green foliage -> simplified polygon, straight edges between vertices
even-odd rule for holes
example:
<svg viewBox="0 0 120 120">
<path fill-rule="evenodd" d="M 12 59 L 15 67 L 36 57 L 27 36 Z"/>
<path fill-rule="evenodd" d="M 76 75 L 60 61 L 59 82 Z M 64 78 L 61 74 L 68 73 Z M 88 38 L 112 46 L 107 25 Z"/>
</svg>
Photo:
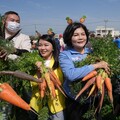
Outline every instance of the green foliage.
<svg viewBox="0 0 120 120">
<path fill-rule="evenodd" d="M 96 120 L 94 113 L 94 112 L 93 108 L 91 111 L 91 109 L 83 115 L 83 119 L 84 118 L 88 120 Z"/>
<path fill-rule="evenodd" d="M 48 116 L 49 109 L 48 111 L 48 107 L 45 106 L 39 111 L 38 120 L 48 120 L 49 114 Z"/>
<path fill-rule="evenodd" d="M 51 28 L 47 29 L 52 32 L 53 32 L 53 29 Z"/>
<path fill-rule="evenodd" d="M 113 109 L 111 105 L 106 103 L 105 105 L 105 102 L 103 108 L 102 106 L 101 114 L 104 119 L 110 118 L 109 119 L 112 117 L 113 117 L 113 112 L 112 114 L 113 110 Z M 114 118 L 115 120 L 115 115 Z"/>
<path fill-rule="evenodd" d="M 2 114 L 2 112 L 0 112 L 0 120 L 2 120 L 3 119 Z"/>
<path fill-rule="evenodd" d="M 100 59 L 100 60 L 104 60 L 104 61 L 108 62 L 109 66 L 110 64 L 110 68 L 113 76 L 114 73 L 115 74 L 119 74 L 120 72 L 120 61 L 119 63 L 120 59 L 119 58 L 120 52 L 117 46 L 116 45 L 115 43 L 114 45 L 113 39 L 111 37 L 107 37 L 105 38 L 101 38 L 94 40 L 93 38 L 91 41 L 93 47 L 93 51 L 94 51 L 92 56 L 94 56 Z"/>
<path fill-rule="evenodd" d="M 85 19 L 87 17 L 84 15 L 81 17 Z"/>
<path fill-rule="evenodd" d="M 24 53 L 22 56 L 17 59 L 16 58 L 15 65 L 17 68 L 17 70 L 19 70 L 27 73 L 31 75 L 34 75 L 35 74 L 37 69 L 35 65 L 36 62 L 39 61 L 43 62 L 44 64 L 44 61 L 42 57 L 40 57 L 39 53 L 36 51 L 35 51 L 31 53 L 27 52 L 29 53 Z"/>
<path fill-rule="evenodd" d="M 66 17 L 66 20 L 69 20 L 70 18 L 71 17 Z"/>
<path fill-rule="evenodd" d="M 15 49 L 12 41 L 6 40 L 2 38 L 0 38 L 0 50 L 2 50 L 8 53 L 8 54 L 16 52 L 15 51 Z"/>
</svg>

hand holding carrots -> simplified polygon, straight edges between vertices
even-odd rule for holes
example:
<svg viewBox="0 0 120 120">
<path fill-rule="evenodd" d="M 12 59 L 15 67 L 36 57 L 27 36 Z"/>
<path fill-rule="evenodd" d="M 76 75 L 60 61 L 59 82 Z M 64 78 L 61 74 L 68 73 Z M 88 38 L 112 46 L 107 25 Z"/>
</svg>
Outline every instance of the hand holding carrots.
<svg viewBox="0 0 120 120">
<path fill-rule="evenodd" d="M 48 94 L 48 92 L 51 98 L 52 99 L 56 98 L 56 90 L 55 92 L 56 87 L 66 98 L 66 96 L 63 90 L 61 85 L 62 85 L 61 81 L 59 80 L 58 75 L 57 77 L 53 70 L 44 66 L 45 65 L 40 62 L 36 62 L 36 66 L 41 67 L 39 68 L 43 70 L 37 71 L 37 77 L 43 81 L 44 82 L 38 83 L 38 84 L 40 92 L 41 99 L 43 99 L 46 93 Z"/>
<path fill-rule="evenodd" d="M 38 61 L 35 63 L 35 64 L 38 69 L 40 72 L 41 74 L 43 71 L 42 66 L 42 62 Z"/>
<path fill-rule="evenodd" d="M 107 72 L 105 73 L 110 74 L 110 69 L 108 63 L 104 61 L 101 61 L 95 64 L 93 64 L 94 68 L 97 69 L 102 68 Z"/>
</svg>

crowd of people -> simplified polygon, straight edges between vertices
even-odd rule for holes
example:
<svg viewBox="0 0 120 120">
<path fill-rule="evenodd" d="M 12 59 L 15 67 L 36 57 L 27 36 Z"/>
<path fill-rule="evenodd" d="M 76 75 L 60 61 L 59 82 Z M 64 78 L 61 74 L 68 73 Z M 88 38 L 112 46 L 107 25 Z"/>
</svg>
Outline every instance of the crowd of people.
<svg viewBox="0 0 120 120">
<path fill-rule="evenodd" d="M 29 36 L 24 34 L 21 32 L 20 23 L 20 18 L 19 14 L 13 11 L 9 11 L 4 14 L 2 22 L 3 24 L 3 28 L 1 31 L 0 36 L 4 38 L 14 42 L 14 46 L 16 50 L 16 51 L 8 56 L 6 52 L 0 51 L 0 58 L 3 59 L 7 56 L 9 58 L 15 60 L 17 57 L 22 55 L 22 53 L 26 52 L 30 52 L 33 50 L 38 50 L 40 57 L 44 58 L 45 63 L 45 67 L 52 68 L 57 76 L 61 81 L 63 86 L 63 88 L 67 96 L 67 98 L 65 98 L 61 92 L 56 88 L 55 91 L 57 95 L 56 99 L 48 99 L 49 116 L 48 120 L 79 120 L 83 120 L 82 116 L 85 111 L 87 110 L 91 100 L 89 100 L 81 107 L 77 101 L 75 99 L 75 95 L 71 93 L 70 86 L 73 82 L 80 80 L 85 76 L 92 71 L 97 69 L 102 68 L 109 74 L 110 70 L 108 63 L 104 61 L 101 61 L 95 64 L 88 65 L 82 66 L 84 67 L 77 68 L 74 66 L 74 62 L 79 61 L 81 61 L 86 58 L 88 54 L 92 52 L 90 48 L 85 46 L 89 43 L 89 34 L 88 30 L 85 25 L 79 22 L 72 22 L 74 23 L 68 25 L 63 33 L 56 36 L 52 29 L 48 29 L 47 33 L 43 34 L 44 35 L 39 34 L 39 38 L 37 42 L 34 40 L 31 41 Z M 41 105 L 39 104 L 38 104 L 40 100 L 40 96 L 38 86 L 38 84 L 34 82 L 31 82 L 32 89 L 32 93 L 31 97 L 29 101 L 30 106 L 37 112 L 41 109 Z M 26 120 L 36 120 L 38 119 L 36 114 L 32 113 L 31 113 L 27 116 Z M 36 73 L 35 77 L 40 78 L 41 78 L 41 75 L 38 75 L 37 72 L 40 73 L 40 68 Z M 38 69 L 39 68 L 41 67 L 41 62 L 38 61 L 36 65 Z M 98 114 L 95 119 L 101 119 Z M 17 116 L 17 120 L 19 120 L 20 116 Z M 3 113 L 7 115 L 9 113 Z M 4 119 L 7 120 L 8 118 Z M 72 108 L 75 107 L 75 109 Z"/>
</svg>

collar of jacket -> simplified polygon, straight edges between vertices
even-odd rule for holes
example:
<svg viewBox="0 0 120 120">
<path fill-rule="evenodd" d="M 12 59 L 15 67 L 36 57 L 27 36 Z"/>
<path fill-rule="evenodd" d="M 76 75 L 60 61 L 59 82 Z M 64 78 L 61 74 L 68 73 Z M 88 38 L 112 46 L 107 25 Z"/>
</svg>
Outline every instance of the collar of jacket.
<svg viewBox="0 0 120 120">
<path fill-rule="evenodd" d="M 71 53 L 76 54 L 81 53 L 77 51 L 73 48 L 71 48 L 69 49 Z M 84 53 L 87 54 L 91 52 L 88 48 L 85 48 L 85 49 Z"/>
</svg>

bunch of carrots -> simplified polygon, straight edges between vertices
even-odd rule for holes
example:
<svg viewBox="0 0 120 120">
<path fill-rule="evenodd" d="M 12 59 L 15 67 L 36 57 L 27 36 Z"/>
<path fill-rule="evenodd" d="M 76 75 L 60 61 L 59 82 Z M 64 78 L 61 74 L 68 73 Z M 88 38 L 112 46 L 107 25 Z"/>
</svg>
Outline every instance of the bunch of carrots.
<svg viewBox="0 0 120 120">
<path fill-rule="evenodd" d="M 66 97 L 67 97 L 62 87 L 62 83 L 61 82 L 54 72 L 55 71 L 49 68 L 46 68 L 42 63 L 41 65 L 41 69 L 43 70 L 39 71 L 38 70 L 38 75 L 37 75 L 39 80 L 40 78 L 42 82 L 38 83 L 40 93 L 41 99 L 45 97 L 45 95 L 48 95 L 48 92 L 51 98 L 52 99 L 56 98 L 56 94 L 55 90 L 56 88 Z"/>
<path fill-rule="evenodd" d="M 91 72 L 82 79 L 82 82 L 86 82 L 84 86 L 78 93 L 75 98 L 75 100 L 79 99 L 79 98 L 83 92 L 85 92 L 90 86 L 91 88 L 88 94 L 87 99 L 91 96 L 93 95 L 95 96 L 96 94 L 100 94 L 100 98 L 98 106 L 95 111 L 95 112 L 98 111 L 99 113 L 102 107 L 102 106 L 104 99 L 105 91 L 106 89 L 109 97 L 109 99 L 113 107 L 113 101 L 112 86 L 111 79 L 109 78 L 107 73 L 102 69 L 100 69 L 97 71 L 95 70 Z"/>
</svg>

